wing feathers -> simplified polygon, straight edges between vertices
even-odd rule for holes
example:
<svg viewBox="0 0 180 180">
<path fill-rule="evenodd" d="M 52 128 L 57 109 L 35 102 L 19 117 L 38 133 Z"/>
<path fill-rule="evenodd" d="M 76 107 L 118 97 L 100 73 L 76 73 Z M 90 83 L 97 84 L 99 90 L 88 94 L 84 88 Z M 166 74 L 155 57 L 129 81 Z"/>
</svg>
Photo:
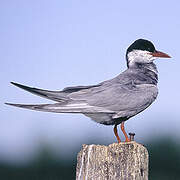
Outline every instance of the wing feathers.
<svg viewBox="0 0 180 180">
<path fill-rule="evenodd" d="M 80 86 L 68 87 L 64 88 L 62 92 L 71 93 L 86 89 L 87 89 L 100 86 L 100 84 L 96 85 L 92 85 L 86 86 Z"/>
<path fill-rule="evenodd" d="M 18 104 L 6 103 L 4 104 L 9 105 L 22 108 L 34 110 L 39 111 L 51 112 L 60 113 L 110 113 L 114 114 L 114 112 L 109 110 L 104 109 L 104 108 L 93 106 L 91 106 L 86 103 L 71 104 L 63 105 L 61 103 L 49 104 L 41 104 L 33 105 L 35 104 L 30 105 L 22 104 Z"/>
<path fill-rule="evenodd" d="M 16 83 L 12 82 L 10 83 L 12 84 L 31 93 L 45 98 L 59 102 L 66 101 L 68 99 L 65 94 L 66 93 L 61 93 L 61 91 L 52 91 L 40 89 L 36 88 L 30 87 Z"/>
</svg>

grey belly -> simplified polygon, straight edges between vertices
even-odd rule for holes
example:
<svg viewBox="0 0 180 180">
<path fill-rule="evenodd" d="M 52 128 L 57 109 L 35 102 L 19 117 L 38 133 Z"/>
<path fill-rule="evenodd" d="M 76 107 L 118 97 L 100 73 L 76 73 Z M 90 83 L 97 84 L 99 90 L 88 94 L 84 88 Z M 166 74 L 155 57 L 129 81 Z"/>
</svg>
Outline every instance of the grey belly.
<svg viewBox="0 0 180 180">
<path fill-rule="evenodd" d="M 94 121 L 101 124 L 108 125 L 120 124 L 122 122 L 127 120 L 128 118 L 125 117 L 121 118 L 113 118 L 111 117 L 115 114 L 101 113 L 95 114 L 91 113 L 93 114 L 89 113 L 84 113 L 84 115 L 90 118 Z"/>
</svg>

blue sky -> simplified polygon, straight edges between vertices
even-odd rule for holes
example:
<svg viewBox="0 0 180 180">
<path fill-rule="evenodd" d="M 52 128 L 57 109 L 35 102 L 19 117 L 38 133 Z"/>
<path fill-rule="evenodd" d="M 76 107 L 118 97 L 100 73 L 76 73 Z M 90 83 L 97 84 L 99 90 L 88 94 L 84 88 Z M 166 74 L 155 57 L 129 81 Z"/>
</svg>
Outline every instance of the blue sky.
<svg viewBox="0 0 180 180">
<path fill-rule="evenodd" d="M 88 143 L 88 139 L 93 139 L 99 142 L 111 143 L 116 141 L 112 131 L 112 126 L 104 126 L 94 123 L 88 118 L 82 115 L 72 115 L 45 113 L 25 110 L 6 106 L 3 102 L 26 103 L 46 103 L 51 102 L 12 86 L 9 82 L 14 81 L 27 85 L 46 89 L 57 90 L 61 89 L 67 86 L 96 84 L 104 80 L 110 79 L 126 69 L 125 54 L 127 47 L 135 40 L 139 38 L 145 38 L 151 40 L 157 49 L 165 52 L 172 56 L 172 59 L 160 59 L 156 60 L 159 73 L 159 95 L 155 103 L 147 110 L 126 122 L 126 127 L 127 131 L 135 132 L 137 142 L 144 142 L 153 137 L 169 135 L 175 138 L 180 138 L 180 104 L 179 106 L 180 94 L 179 92 L 180 86 L 179 80 L 180 76 L 179 66 L 180 66 L 179 44 L 180 20 L 179 1 L 117 1 L 119 0 L 110 1 L 104 0 L 78 1 L 51 1 L 19 0 L 13 1 L 7 0 L 1 1 L 0 12 L 0 58 L 1 72 L 0 70 L 1 89 L 0 108 L 1 108 L 0 131 L 0 160 L 13 162 L 27 160 L 35 155 L 42 144 L 46 144 L 50 145 L 55 153 L 70 154 L 73 148 L 80 148 L 81 144 Z"/>
</svg>

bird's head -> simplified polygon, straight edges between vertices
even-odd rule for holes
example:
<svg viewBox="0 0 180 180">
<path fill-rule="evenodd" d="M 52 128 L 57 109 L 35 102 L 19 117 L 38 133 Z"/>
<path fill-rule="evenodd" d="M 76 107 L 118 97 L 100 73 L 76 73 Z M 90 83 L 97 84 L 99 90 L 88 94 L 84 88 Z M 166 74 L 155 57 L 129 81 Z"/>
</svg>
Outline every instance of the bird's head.
<svg viewBox="0 0 180 180">
<path fill-rule="evenodd" d="M 152 63 L 155 59 L 160 58 L 169 58 L 171 57 L 167 54 L 156 50 L 154 46 L 150 41 L 143 39 L 138 39 L 132 44 L 128 47 L 126 54 L 127 66 L 129 67 L 133 66 L 137 64 L 141 64 Z"/>
</svg>

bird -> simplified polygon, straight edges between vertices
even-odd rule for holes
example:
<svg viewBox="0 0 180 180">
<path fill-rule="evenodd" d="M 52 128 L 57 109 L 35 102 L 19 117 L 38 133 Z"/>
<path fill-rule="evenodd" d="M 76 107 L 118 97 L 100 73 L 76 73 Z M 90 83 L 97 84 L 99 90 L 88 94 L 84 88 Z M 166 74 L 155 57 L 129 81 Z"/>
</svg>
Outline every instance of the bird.
<svg viewBox="0 0 180 180">
<path fill-rule="evenodd" d="M 118 142 L 118 143 L 122 142 L 120 138 L 118 133 L 117 126 L 120 125 L 122 131 L 125 137 L 125 142 L 129 142 L 130 140 L 125 130 L 124 122 L 143 111 L 147 108 L 154 102 L 157 97 L 158 93 L 157 82 L 158 84 L 158 73 L 157 68 L 154 62 L 157 58 L 172 58 L 167 54 L 162 52 L 155 49 L 155 47 L 151 41 L 144 39 L 138 39 L 131 44 L 127 49 L 125 58 L 127 65 L 127 69 L 115 77 L 109 80 L 104 81 L 95 85 L 81 86 L 77 86 L 67 87 L 62 90 L 56 91 L 47 90 L 30 87 L 18 83 L 10 82 L 14 85 L 27 91 L 31 93 L 51 100 L 56 102 L 53 104 L 21 104 L 5 103 L 5 104 L 22 108 L 39 111 L 59 113 L 81 113 L 90 118 L 94 121 L 101 124 L 114 126 L 113 130 Z"/>
</svg>

